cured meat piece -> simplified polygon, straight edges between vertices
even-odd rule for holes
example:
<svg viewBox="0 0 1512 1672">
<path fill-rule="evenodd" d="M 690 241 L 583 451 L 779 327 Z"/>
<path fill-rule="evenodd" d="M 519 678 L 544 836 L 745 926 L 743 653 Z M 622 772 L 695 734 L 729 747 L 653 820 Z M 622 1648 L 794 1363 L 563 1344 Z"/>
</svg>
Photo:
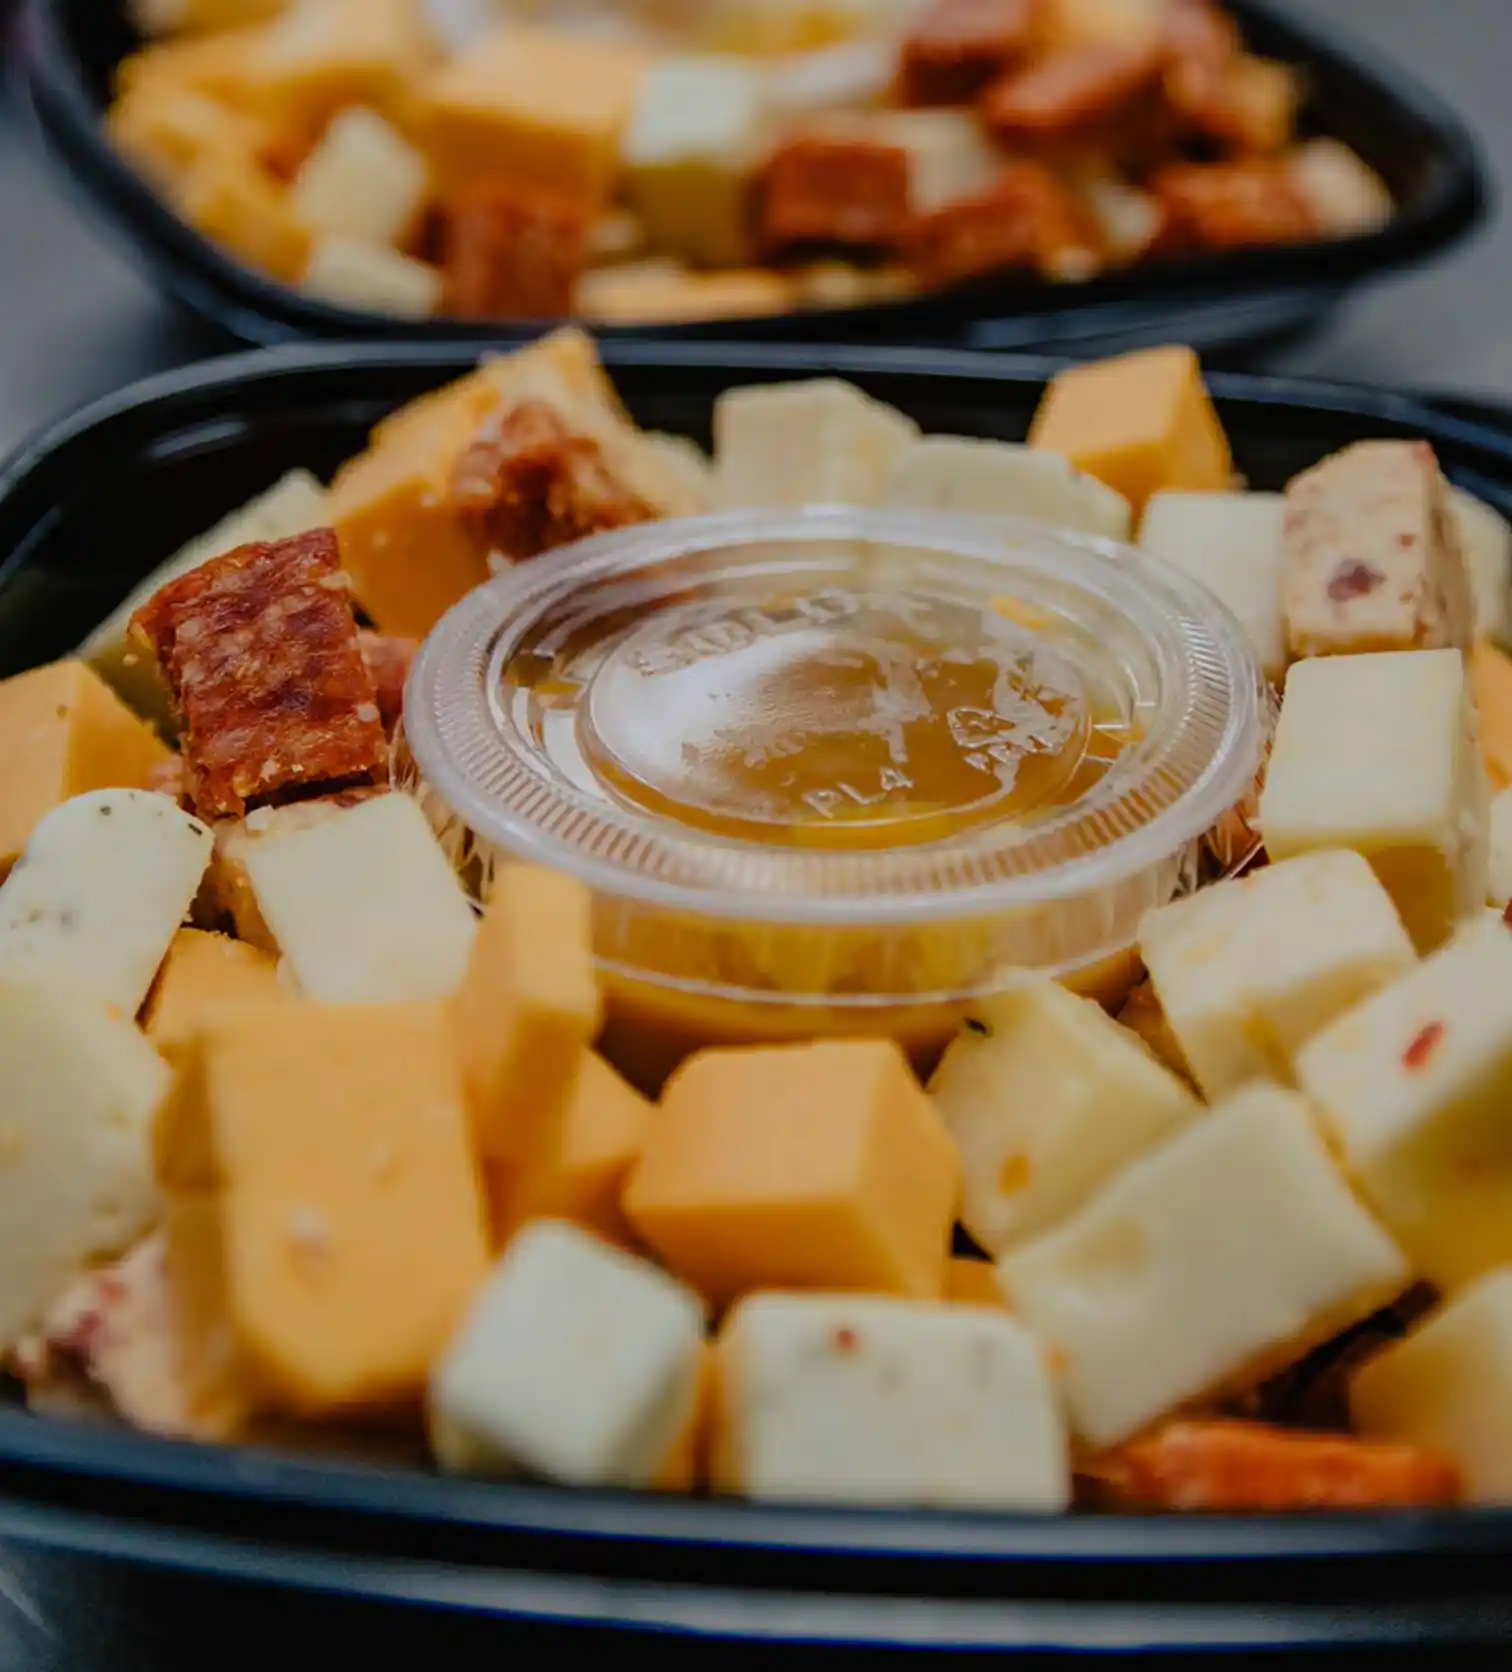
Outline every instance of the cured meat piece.
<svg viewBox="0 0 1512 1672">
<path fill-rule="evenodd" d="M 1259 159 L 1208 164 L 1176 164 L 1159 171 L 1150 186 L 1166 216 L 1161 253 L 1175 254 L 1199 250 L 1217 251 L 1302 242 L 1318 237 L 1321 228 L 1290 167 L 1279 160 Z"/>
<path fill-rule="evenodd" d="M 997 182 L 985 191 L 917 218 L 910 234 L 909 256 L 917 276 L 923 284 L 936 287 L 1020 268 L 1062 278 L 1086 278 L 1104 262 L 1099 238 L 1077 198 L 1049 168 L 1031 161 L 1009 165 Z"/>
<path fill-rule="evenodd" d="M 900 62 L 899 89 L 905 102 L 914 105 L 955 105 L 970 102 L 984 87 L 1018 60 L 1032 46 L 1040 0 L 936 0 L 904 42 Z"/>
<path fill-rule="evenodd" d="M 595 215 L 571 200 L 495 184 L 470 192 L 446 211 L 441 229 L 444 311 L 461 317 L 540 319 L 566 317 L 572 313 L 575 286 L 586 265 Z"/>
<path fill-rule="evenodd" d="M 910 222 L 912 174 L 908 152 L 903 146 L 851 135 L 814 133 L 795 137 L 778 147 L 768 162 L 759 190 L 759 240 L 769 254 L 807 246 L 839 246 L 868 250 L 891 250 L 902 242 Z"/>
</svg>

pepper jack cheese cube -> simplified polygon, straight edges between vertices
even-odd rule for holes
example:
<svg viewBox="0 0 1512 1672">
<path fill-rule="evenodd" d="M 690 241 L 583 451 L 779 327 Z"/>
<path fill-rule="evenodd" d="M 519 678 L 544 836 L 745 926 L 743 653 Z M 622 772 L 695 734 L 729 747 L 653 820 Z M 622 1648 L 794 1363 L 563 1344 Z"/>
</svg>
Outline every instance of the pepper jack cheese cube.
<svg viewBox="0 0 1512 1672">
<path fill-rule="evenodd" d="M 1291 1082 L 1293 1058 L 1306 1040 L 1352 1006 L 1411 970 L 1416 962 L 1414 948 L 1390 898 L 1363 858 L 1345 849 L 1302 856 L 1213 887 L 1148 914 L 1140 926 L 1140 948 L 1164 1014 L 1201 1089 L 1211 1100 L 1259 1077 Z"/>
<path fill-rule="evenodd" d="M 307 225 L 317 234 L 338 235 L 368 245 L 401 246 L 419 219 L 429 189 L 426 162 L 389 122 L 372 110 L 352 107 L 333 119 L 317 149 L 307 158 L 291 185 L 293 204 Z"/>
<path fill-rule="evenodd" d="M 1512 1268 L 1492 1272 L 1454 1298 L 1407 1337 L 1368 1361 L 1352 1380 L 1349 1396 L 1351 1420 L 1362 1434 L 1428 1447 L 1451 1459 L 1460 1472 L 1469 1503 L 1512 1506 Z"/>
<path fill-rule="evenodd" d="M 1283 601 L 1289 651 L 1294 658 L 1441 647 L 1468 650 L 1474 640 L 1474 606 L 1469 570 L 1450 511 L 1447 486 L 1427 442 L 1356 443 L 1290 482 L 1286 495 Z"/>
<path fill-rule="evenodd" d="M 225 1010 L 290 1002 L 291 996 L 279 978 L 276 960 L 261 949 L 226 936 L 185 927 L 174 936 L 148 1004 L 144 1024 L 148 1036 L 160 1051 L 171 1058 L 210 1017 Z"/>
<path fill-rule="evenodd" d="M 338 234 L 317 239 L 298 287 L 305 293 L 338 306 L 400 317 L 428 318 L 440 308 L 443 284 L 439 269 L 389 248 L 363 243 Z"/>
<path fill-rule="evenodd" d="M 1099 1448 L 1119 1444 L 1162 1415 L 1209 1394 L 1241 1389 L 1290 1363 L 1391 1300 L 1407 1286 L 1411 1273 L 1401 1252 L 1361 1205 L 1338 1172 L 1305 1100 L 1279 1088 L 1257 1084 L 1241 1092 L 1164 1148 L 1127 1171 L 1075 1218 L 1047 1237 L 1013 1252 L 999 1264 L 1000 1276 L 1012 1310 L 1062 1355 L 1073 1425 L 1081 1437 Z"/>
<path fill-rule="evenodd" d="M 548 1221 L 529 1226 L 514 1240 L 437 1366 L 431 1383 L 431 1405 L 443 1440 L 441 1462 L 479 1472 L 524 1470 L 568 1485 L 633 1488 L 652 1486 L 697 1408 L 703 1369 L 704 1315 L 699 1297 L 646 1261 L 630 1256 L 569 1225 Z"/>
<path fill-rule="evenodd" d="M 963 1158 L 963 1225 L 980 1246 L 995 1256 L 1067 1218 L 1126 1165 L 1203 1114 L 1191 1092 L 1091 999 L 1077 997 L 1049 978 L 1032 978 L 971 1010 L 966 1031 L 949 1047 L 929 1089 Z"/>
<path fill-rule="evenodd" d="M 165 1189 L 212 1197 L 214 1238 L 223 1250 L 224 1295 L 203 1313 L 232 1343 L 244 1377 L 278 1411 L 314 1418 L 415 1400 L 488 1270 L 483 1209 L 449 1031 L 439 1006 L 285 1006 L 213 1016 L 192 1040 L 154 1134 L 158 1176 Z M 211 1362 L 215 1341 L 189 1344 L 201 1364 Z"/>
<path fill-rule="evenodd" d="M 1314 659 L 1292 667 L 1260 805 L 1260 827 L 1273 862 L 1320 849 L 1350 848 L 1367 858 L 1393 899 L 1419 951 L 1430 951 L 1447 939 L 1457 923 L 1484 904 L 1487 888 L 1489 792 L 1479 754 L 1461 654 L 1449 649 Z"/>
<path fill-rule="evenodd" d="M 718 1344 L 712 1470 L 717 1489 L 761 1500 L 1060 1512 L 1070 1503 L 1070 1465 L 1066 1426 L 1043 1346 L 1000 1307 L 946 1306 L 859 1296 L 762 1294 L 744 1300 L 728 1318 Z"/>
<path fill-rule="evenodd" d="M 1202 582 L 1235 615 L 1268 680 L 1280 684 L 1287 662 L 1281 602 L 1284 502 L 1282 495 L 1261 493 L 1159 493 L 1149 501 L 1140 530 L 1139 546 Z"/>
<path fill-rule="evenodd" d="M 1122 494 L 1139 513 L 1157 491 L 1221 492 L 1230 489 L 1233 471 L 1228 442 L 1203 383 L 1198 359 L 1191 349 L 1171 347 L 1142 352 L 1062 372 L 1051 382 L 1033 422 L 1029 444 L 1036 449 L 1062 454 L 1077 467 Z"/>
<path fill-rule="evenodd" d="M 716 401 L 714 420 L 719 495 L 724 508 L 795 508 L 810 504 L 873 505 L 881 499 L 897 462 L 918 438 L 918 427 L 902 414 L 840 380 L 820 379 L 806 382 L 742 387 L 725 392 Z"/>
<path fill-rule="evenodd" d="M 1467 563 L 1474 604 L 1476 638 L 1505 643 L 1512 628 L 1512 524 L 1492 507 L 1462 489 L 1449 488 L 1450 511 Z"/>
<path fill-rule="evenodd" d="M 1095 479 L 1079 474 L 1066 459 L 1017 445 L 985 440 L 931 436 L 918 439 L 894 464 L 884 502 L 888 508 L 909 511 L 942 511 L 969 515 L 1021 517 L 1119 541 L 1127 541 L 1132 528 L 1129 503 Z"/>
<path fill-rule="evenodd" d="M 258 907 L 302 995 L 330 1004 L 405 1003 L 449 999 L 461 984 L 476 932 L 476 920 L 454 873 L 417 803 L 401 793 L 376 796 L 303 828 L 255 842 L 246 849 L 245 867 Z"/>
<path fill-rule="evenodd" d="M 937 1111 L 914 1079 L 902 1052 L 890 1041 L 830 1041 L 811 1045 L 703 1051 L 672 1077 L 624 1194 L 624 1210 L 632 1226 L 669 1269 L 699 1289 L 716 1307 L 756 1288 L 864 1289 L 923 1299 L 942 1296 L 961 1165 Z"/>
<path fill-rule="evenodd" d="M 146 788 L 154 772 L 170 760 L 170 752 L 90 668 L 80 661 L 65 661 L 38 668 L 0 683 L 0 877 L 7 873 L 42 820 L 57 807 L 76 796 L 107 787 Z"/>
<path fill-rule="evenodd" d="M 141 790 L 99 790 L 64 803 L 37 827 L 0 894 L 0 973 L 9 979 L 60 978 L 92 992 L 127 1018 L 134 1017 L 144 1002 L 157 971 L 198 890 L 211 854 L 211 831 L 166 797 Z"/>
<path fill-rule="evenodd" d="M 1296 1064 L 1301 1084 L 1317 1104 L 1346 1166 L 1421 1271 L 1442 1288 L 1455 1289 L 1512 1257 L 1512 932 L 1482 918 L 1404 979 L 1343 1017 L 1304 1048 Z"/>
</svg>

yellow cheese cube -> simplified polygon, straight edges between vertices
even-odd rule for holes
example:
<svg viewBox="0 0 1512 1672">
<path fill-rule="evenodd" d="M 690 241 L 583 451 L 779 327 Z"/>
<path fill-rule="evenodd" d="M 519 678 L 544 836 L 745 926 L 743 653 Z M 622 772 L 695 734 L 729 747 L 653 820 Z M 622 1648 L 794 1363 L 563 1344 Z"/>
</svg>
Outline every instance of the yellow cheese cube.
<svg viewBox="0 0 1512 1672">
<path fill-rule="evenodd" d="M 1062 372 L 1052 381 L 1037 412 L 1030 435 L 1030 446 L 1066 456 L 1075 466 L 1123 495 L 1138 513 L 1155 493 L 1163 491 L 1224 492 L 1232 486 L 1233 468 L 1228 442 L 1204 384 L 1196 355 L 1188 348 L 1172 347 L 1146 351 Z"/>
<path fill-rule="evenodd" d="M 153 45 L 124 59 L 117 68 L 115 82 L 118 95 L 126 99 L 150 92 L 156 98 L 171 89 L 187 90 L 230 102 L 243 109 L 266 114 L 266 100 L 260 83 L 259 66 L 264 30 L 258 25 Z"/>
<path fill-rule="evenodd" d="M 891 1042 L 841 1041 L 789 1047 L 711 1050 L 692 1058 L 672 1078 L 625 1191 L 625 1216 L 668 1267 L 720 1306 L 757 1287 L 868 1289 L 924 1299 L 942 1296 L 960 1176 L 960 1162 L 937 1112 L 914 1078 L 901 1051 Z"/>
<path fill-rule="evenodd" d="M 599 201 L 608 197 L 619 166 L 619 144 L 650 58 L 639 48 L 620 42 L 588 40 L 546 30 L 510 27 L 456 56 L 419 90 L 412 120 L 442 195 L 454 194 L 483 179 L 504 178 L 580 200 Z"/>
<path fill-rule="evenodd" d="M 292 996 L 278 977 L 276 960 L 263 950 L 219 934 L 184 927 L 173 939 L 148 1004 L 144 1023 L 147 1034 L 161 1052 L 172 1057 L 205 1022 L 225 1010 L 290 1002 Z"/>
<path fill-rule="evenodd" d="M 176 196 L 176 208 L 201 234 L 222 246 L 231 256 L 280 281 L 293 282 L 305 270 L 311 246 L 311 234 L 291 204 L 286 189 L 253 162 L 238 155 L 216 151 L 206 154 L 186 175 Z"/>
<path fill-rule="evenodd" d="M 169 751 L 85 663 L 65 660 L 0 682 L 0 867 L 0 878 L 8 872 L 38 824 L 56 807 L 78 795 L 102 788 L 147 788 L 154 769 L 170 760 Z"/>
<path fill-rule="evenodd" d="M 1495 645 L 1483 642 L 1475 646 L 1469 661 L 1471 686 L 1478 712 L 1481 753 L 1493 788 L 1498 793 L 1512 787 L 1512 657 Z"/>
<path fill-rule="evenodd" d="M 1270 857 L 1276 861 L 1324 848 L 1350 848 L 1368 858 L 1421 952 L 1440 946 L 1459 922 L 1485 905 L 1487 887 L 1489 792 L 1480 760 L 1461 653 L 1446 649 L 1321 658 L 1298 663 L 1291 670 L 1261 803 L 1260 824 Z"/>
<path fill-rule="evenodd" d="M 268 20 L 287 8 L 292 0 L 130 0 L 129 9 L 135 22 L 147 34 L 168 34 L 180 32 L 226 30 Z"/>
<path fill-rule="evenodd" d="M 277 149 L 270 128 L 247 111 L 190 88 L 170 84 L 139 89 L 116 102 L 108 117 L 108 132 L 119 150 L 160 190 L 172 196 L 195 166 L 206 156 L 226 155 L 251 163 L 267 162 Z"/>
<path fill-rule="evenodd" d="M 1296 1064 L 1300 1083 L 1319 1106 L 1345 1163 L 1422 1273 L 1448 1290 L 1512 1259 L 1512 932 L 1483 917 L 1405 978 L 1340 1019 L 1303 1049 Z"/>
<path fill-rule="evenodd" d="M 293 1005 L 221 1014 L 210 1019 L 188 1048 L 156 1135 L 159 1178 L 169 1189 L 206 1191 L 215 1197 L 224 1252 L 225 1313 L 222 1319 L 254 1381 L 274 1409 L 309 1418 L 412 1401 L 422 1396 L 428 1374 L 487 1272 L 487 1247 L 480 1190 L 446 1018 L 436 1007 L 327 1007 Z"/>
<path fill-rule="evenodd" d="M 998 1281 L 995 1267 L 990 1261 L 969 1257 L 951 1258 L 947 1269 L 945 1299 L 956 1304 L 1006 1307 L 1006 1301 Z"/>
</svg>

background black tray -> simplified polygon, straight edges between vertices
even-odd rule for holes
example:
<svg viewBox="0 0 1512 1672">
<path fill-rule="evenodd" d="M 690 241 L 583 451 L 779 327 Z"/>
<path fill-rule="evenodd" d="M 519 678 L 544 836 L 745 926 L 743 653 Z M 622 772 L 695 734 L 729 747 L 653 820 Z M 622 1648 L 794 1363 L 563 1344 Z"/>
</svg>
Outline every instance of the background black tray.
<svg viewBox="0 0 1512 1672">
<path fill-rule="evenodd" d="M 176 1446 L 102 1428 L 39 1420 L 0 1404 L 0 1539 L 318 1592 L 475 1610 L 513 1618 L 787 1641 L 1099 1649 L 1505 1642 L 1512 1634 L 1512 1513 L 1250 1519 L 1026 1518 L 768 1508 L 447 1480 L 400 1469 Z M 0 470 L 0 676 L 63 653 L 151 567 L 178 544 L 294 464 L 327 472 L 360 446 L 374 419 L 470 365 L 475 347 L 293 348 L 211 362 L 137 385 L 44 434 Z M 958 353 L 617 343 L 605 350 L 618 384 L 640 420 L 707 439 L 712 398 L 732 383 L 837 371 L 936 429 L 1014 439 L 1023 436 L 1050 364 Z M 1512 425 L 1485 407 L 1454 413 L 1379 392 L 1222 375 L 1212 382 L 1241 467 L 1258 487 L 1274 487 L 1340 444 L 1371 436 L 1426 436 L 1456 480 L 1512 512 Z"/>
<path fill-rule="evenodd" d="M 1259 0 L 1227 0 L 1256 50 L 1305 67 L 1318 128 L 1351 143 L 1387 180 L 1398 200 L 1397 218 L 1381 232 L 1336 242 L 1232 254 L 1113 274 L 1074 287 L 1018 277 L 957 292 L 835 313 L 807 311 L 748 321 L 617 329 L 615 336 L 887 341 L 1096 355 L 1176 335 L 1206 349 L 1257 346 L 1316 326 L 1349 286 L 1442 251 L 1484 216 L 1488 191 L 1474 142 L 1452 112 L 1400 71 L 1311 23 L 1304 24 Z M 471 321 L 400 322 L 312 301 L 239 265 L 187 227 L 109 146 L 101 123 L 115 65 L 136 43 L 123 0 L 26 0 L 19 39 L 22 71 L 41 129 L 88 200 L 116 229 L 165 290 L 245 342 L 274 343 L 309 337 L 504 340 L 539 327 L 504 323 L 490 329 Z"/>
</svg>

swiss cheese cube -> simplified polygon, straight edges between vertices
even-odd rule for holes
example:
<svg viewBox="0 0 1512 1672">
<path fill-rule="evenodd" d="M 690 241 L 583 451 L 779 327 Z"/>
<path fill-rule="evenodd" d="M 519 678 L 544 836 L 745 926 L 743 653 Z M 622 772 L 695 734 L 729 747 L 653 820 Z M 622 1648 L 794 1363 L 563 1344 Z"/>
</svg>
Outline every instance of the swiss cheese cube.
<svg viewBox="0 0 1512 1672">
<path fill-rule="evenodd" d="M 244 860 L 256 903 L 301 993 L 326 1004 L 408 1003 L 451 998 L 461 984 L 476 933 L 476 920 L 458 881 L 417 803 L 397 792 L 371 798 L 302 829 L 281 833 L 250 845 Z"/>
<path fill-rule="evenodd" d="M 1483 641 L 1476 645 L 1469 659 L 1470 681 L 1478 715 L 1480 750 L 1493 789 L 1498 792 L 1512 787 L 1512 658 L 1498 646 Z"/>
<path fill-rule="evenodd" d="M 1279 684 L 1287 665 L 1281 598 L 1284 504 L 1282 495 L 1259 493 L 1162 493 L 1151 498 L 1140 529 L 1141 548 L 1176 566 L 1206 586 L 1236 617 L 1267 678 Z"/>
<path fill-rule="evenodd" d="M 1008 1255 L 998 1267 L 1009 1305 L 1060 1356 L 1075 1430 L 1095 1447 L 1117 1445 L 1166 1413 L 1212 1393 L 1242 1388 L 1296 1360 L 1395 1297 L 1411 1278 L 1406 1259 L 1345 1184 L 1303 1098 L 1279 1088 L 1259 1085 L 1245 1089 L 1161 1150 L 1133 1166 L 1061 1229 Z"/>
<path fill-rule="evenodd" d="M 1458 922 L 1486 903 L 1489 793 L 1480 757 L 1461 653 L 1447 649 L 1314 659 L 1292 667 L 1260 805 L 1260 823 L 1269 857 L 1278 861 L 1323 848 L 1350 848 L 1366 857 L 1392 897 L 1420 952 L 1442 945 Z"/>
<path fill-rule="evenodd" d="M 1197 357 L 1188 347 L 1151 350 L 1062 372 L 1052 381 L 1036 414 L 1030 437 L 1031 447 L 1067 456 L 1076 467 L 1118 491 L 1139 513 L 1154 494 L 1161 491 L 1221 492 L 1230 489 L 1233 470 L 1228 442 L 1203 382 Z"/>
<path fill-rule="evenodd" d="M 1512 1506 L 1512 1268 L 1501 1268 L 1487 1275 L 1453 1299 L 1400 1342 L 1391 1345 L 1364 1365 L 1353 1378 L 1349 1395 L 1351 1418 L 1361 1434 L 1425 1446 L 1449 1458 L 1458 1468 L 1469 1502 L 1486 1505 Z"/>
<path fill-rule="evenodd" d="M 874 505 L 881 500 L 898 461 L 919 437 L 917 425 L 897 411 L 839 380 L 821 379 L 808 382 L 746 386 L 724 392 L 715 403 L 714 425 L 719 496 L 725 508 L 792 508 L 812 504 Z"/>
<path fill-rule="evenodd" d="M 134 1017 L 144 1002 L 158 970 L 199 889 L 211 853 L 211 831 L 164 796 L 141 790 L 100 790 L 65 802 L 38 825 L 0 894 L 0 974 L 9 979 L 59 978 L 92 992 L 126 1018 Z"/>
<path fill-rule="evenodd" d="M 1512 901 L 1512 790 L 1505 790 L 1496 796 L 1491 805 L 1490 820 L 1490 854 L 1488 902 L 1501 911 Z"/>
<path fill-rule="evenodd" d="M 894 465 L 883 501 L 889 509 L 937 511 L 975 515 L 1020 517 L 1115 540 L 1128 540 L 1131 530 L 1131 508 L 1122 497 L 1093 478 L 1079 474 L 1066 459 L 1013 444 L 975 439 L 928 436 L 915 441 Z"/>
<path fill-rule="evenodd" d="M 624 1194 L 624 1210 L 632 1226 L 666 1266 L 719 1306 L 757 1288 L 862 1289 L 921 1299 L 941 1297 L 960 1182 L 960 1161 L 938 1113 L 913 1077 L 903 1053 L 892 1042 L 834 1041 L 801 1046 L 707 1050 L 686 1062 L 670 1080 Z"/>
<path fill-rule="evenodd" d="M 149 1143 L 151 1124 L 168 1088 L 168 1069 L 132 1022 L 115 1015 L 94 993 L 67 984 L 0 979 L 0 1287 L 0 1350 L 8 1351 L 89 1264 L 124 1249 L 149 1228 L 155 1211 Z"/>
<path fill-rule="evenodd" d="M 527 1163 L 557 1154 L 570 1137 L 562 1129 L 591 1043 L 602 1018 L 592 946 L 591 899 L 583 885 L 567 875 L 532 866 L 510 865 L 498 871 L 452 1010 L 476 1136 L 482 1152 L 496 1162 Z"/>
<path fill-rule="evenodd" d="M 1482 917 L 1405 978 L 1339 1019 L 1301 1052 L 1297 1065 L 1300 1082 L 1319 1107 L 1345 1163 L 1422 1273 L 1448 1290 L 1512 1260 L 1512 932 Z"/>
<path fill-rule="evenodd" d="M 253 160 L 231 152 L 209 151 L 187 172 L 175 196 L 175 206 L 192 226 L 234 258 L 279 281 L 290 284 L 299 278 L 307 263 L 312 243 L 311 233 L 292 204 L 287 189 Z"/>
<path fill-rule="evenodd" d="M 1060 1512 L 1070 1503 L 1070 1466 L 1066 1426 L 1044 1347 L 1000 1307 L 928 1304 L 864 1296 L 760 1294 L 743 1301 L 730 1316 L 719 1339 L 712 1449 L 715 1487 L 761 1500 Z"/>
<path fill-rule="evenodd" d="M 1202 1115 L 1197 1098 L 1092 1000 L 1075 996 L 1049 978 L 1030 978 L 970 1010 L 967 1029 L 950 1045 L 929 1089 L 963 1158 L 963 1224 L 979 1245 L 994 1256 L 1055 1225 L 1076 1211 L 1122 1168 Z"/>
<path fill-rule="evenodd" d="M 339 306 L 400 317 L 426 318 L 440 309 L 443 284 L 440 269 L 386 247 L 361 242 L 342 235 L 329 235 L 316 240 L 298 286 L 304 293 Z"/>
<path fill-rule="evenodd" d="M 429 181 L 425 160 L 383 116 L 361 107 L 345 110 L 332 121 L 315 151 L 307 158 L 290 186 L 294 205 L 306 223 L 316 234 L 337 235 L 371 245 L 401 246 L 416 226 L 427 196 Z"/>
<path fill-rule="evenodd" d="M 225 1010 L 290 1002 L 291 995 L 278 976 L 277 961 L 262 949 L 223 935 L 182 927 L 173 938 L 147 1007 L 144 1023 L 147 1034 L 160 1051 L 171 1058 L 209 1018 Z"/>
<path fill-rule="evenodd" d="M 1450 487 L 1450 510 L 1467 563 L 1474 605 L 1476 638 L 1505 642 L 1512 628 L 1512 524 L 1494 508 L 1464 490 Z"/>
<path fill-rule="evenodd" d="M 169 751 L 90 668 L 80 661 L 63 661 L 0 681 L 0 846 L 0 877 L 7 873 L 42 820 L 60 805 L 79 795 L 107 787 L 146 788 L 154 772 L 170 760 Z"/>
<path fill-rule="evenodd" d="M 213 1198 L 209 1232 L 202 1210 L 192 1253 L 219 1242 L 225 1294 L 204 1313 L 274 1409 L 310 1418 L 414 1401 L 488 1271 L 483 1206 L 449 1030 L 439 1006 L 284 1006 L 216 1014 L 192 1040 L 155 1133 L 158 1176 L 166 1190 Z M 223 1340 L 190 1344 L 202 1365 L 227 1352 Z"/>
<path fill-rule="evenodd" d="M 1413 945 L 1388 894 L 1362 857 L 1345 849 L 1301 856 L 1204 890 L 1146 915 L 1140 929 L 1140 946 L 1155 992 L 1187 1064 L 1208 1099 L 1218 1097 L 1257 1077 L 1290 1082 L 1295 1053 L 1339 1014 L 1412 969 L 1416 961 Z"/>
<path fill-rule="evenodd" d="M 588 1233 L 559 1222 L 545 1221 L 527 1227 L 513 1241 L 434 1371 L 430 1392 L 444 1466 L 492 1473 L 524 1470 L 567 1485 L 642 1488 L 654 1485 L 697 1405 L 703 1368 L 704 1314 L 699 1297 L 649 1263 L 607 1246 Z"/>
</svg>

